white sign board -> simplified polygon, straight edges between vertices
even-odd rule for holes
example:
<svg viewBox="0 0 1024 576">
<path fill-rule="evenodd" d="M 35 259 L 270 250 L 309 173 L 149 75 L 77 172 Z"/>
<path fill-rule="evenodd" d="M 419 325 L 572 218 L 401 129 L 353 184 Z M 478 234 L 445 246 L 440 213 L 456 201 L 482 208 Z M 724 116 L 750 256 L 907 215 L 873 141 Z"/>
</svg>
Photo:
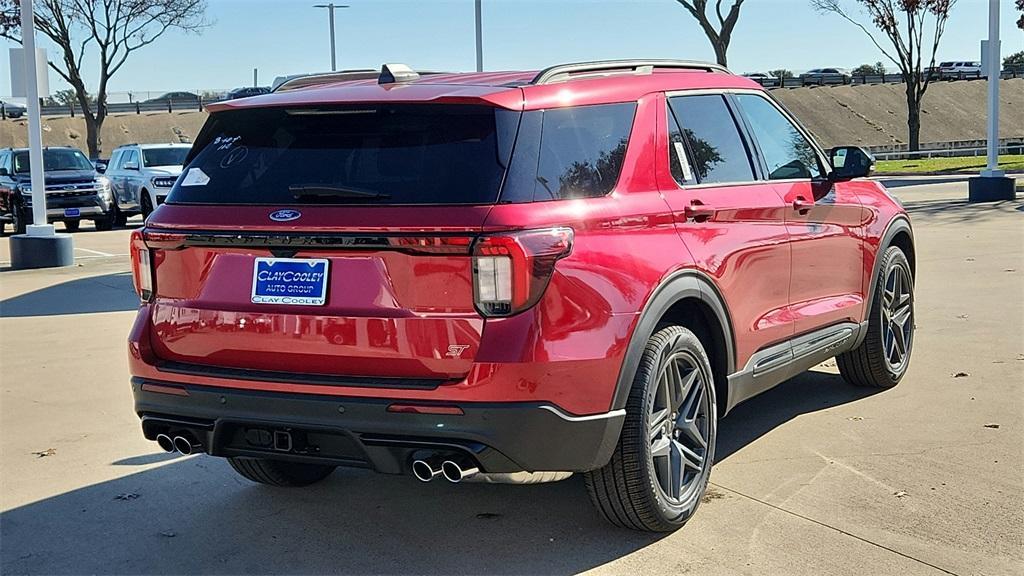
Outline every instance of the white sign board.
<svg viewBox="0 0 1024 576">
<path fill-rule="evenodd" d="M 25 56 L 23 48 L 9 48 L 12 97 L 27 98 L 27 91 L 25 69 Z M 48 80 L 48 66 L 45 48 L 36 48 L 36 74 L 40 98 L 50 96 Z"/>
</svg>

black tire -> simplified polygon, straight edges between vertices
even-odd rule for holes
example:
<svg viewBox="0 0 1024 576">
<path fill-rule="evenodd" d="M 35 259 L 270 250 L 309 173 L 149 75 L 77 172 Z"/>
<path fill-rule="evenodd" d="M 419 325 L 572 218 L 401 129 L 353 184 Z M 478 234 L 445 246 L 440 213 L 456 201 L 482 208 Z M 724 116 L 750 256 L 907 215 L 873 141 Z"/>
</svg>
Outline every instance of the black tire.
<svg viewBox="0 0 1024 576">
<path fill-rule="evenodd" d="M 717 420 L 713 374 L 708 357 L 701 342 L 693 332 L 680 326 L 669 326 L 659 330 L 649 340 L 636 373 L 627 403 L 625 420 L 618 444 L 609 463 L 605 467 L 585 473 L 585 483 L 592 501 L 604 518 L 618 526 L 645 531 L 666 532 L 678 529 L 692 517 L 706 491 L 714 456 Z M 689 443 L 692 437 L 685 431 L 702 427 L 704 447 L 701 454 L 701 470 L 691 473 L 687 483 L 687 467 L 681 467 L 678 473 L 678 483 L 671 481 L 675 467 L 672 458 L 677 446 Z M 671 396 L 663 378 L 667 366 L 683 366 L 682 361 L 689 369 L 684 373 L 680 370 L 668 381 L 679 383 L 676 396 L 683 399 L 677 404 L 668 400 Z M 654 454 L 667 440 L 668 448 L 656 462 Z M 669 494 L 666 483 L 677 487 L 678 497 Z M 659 410 L 659 405 L 678 412 Z M 663 420 L 658 418 L 658 412 L 665 412 Z"/>
<path fill-rule="evenodd" d="M 109 231 L 113 229 L 115 221 L 115 216 L 113 213 L 109 213 L 107 216 L 93 220 L 95 227 L 97 231 Z"/>
<path fill-rule="evenodd" d="M 141 199 L 140 200 L 140 205 L 143 218 L 146 220 L 153 211 L 154 207 L 148 191 L 143 188 L 140 192 Z"/>
<path fill-rule="evenodd" d="M 914 329 L 914 304 L 913 275 L 907 258 L 899 247 L 891 246 L 883 254 L 868 321 L 868 331 L 865 339 L 857 349 L 837 355 L 837 365 L 842 376 L 848 383 L 862 387 L 890 388 L 897 385 L 905 374 L 909 363 L 913 346 Z M 902 279 L 902 290 L 892 282 L 897 278 Z M 894 361 L 902 346 L 902 360 Z M 900 295 L 905 290 L 906 300 Z"/>
<path fill-rule="evenodd" d="M 279 487 L 299 487 L 311 485 L 324 479 L 333 472 L 336 466 L 290 462 L 275 460 L 238 457 L 232 457 L 227 459 L 232 468 L 242 476 L 254 482 Z"/>
<path fill-rule="evenodd" d="M 19 203 L 15 203 L 12 208 L 12 215 L 13 219 L 12 226 L 14 235 L 20 235 L 26 233 L 28 223 L 27 218 L 28 216 L 25 211 L 23 206 Z"/>
<path fill-rule="evenodd" d="M 110 214 L 112 223 L 114 227 L 121 228 L 126 227 L 128 215 L 121 211 L 116 201 L 112 203 Z"/>
<path fill-rule="evenodd" d="M 72 233 L 78 232 L 80 228 L 81 222 L 80 220 L 68 220 L 64 221 L 64 225 L 67 232 Z"/>
</svg>

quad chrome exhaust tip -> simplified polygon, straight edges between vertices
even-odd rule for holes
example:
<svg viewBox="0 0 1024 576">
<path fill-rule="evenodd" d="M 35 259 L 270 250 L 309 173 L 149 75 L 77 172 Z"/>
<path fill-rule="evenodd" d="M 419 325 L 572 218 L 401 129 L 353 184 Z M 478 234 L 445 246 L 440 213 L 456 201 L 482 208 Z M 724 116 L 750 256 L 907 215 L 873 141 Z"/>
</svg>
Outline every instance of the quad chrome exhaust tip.
<svg viewBox="0 0 1024 576">
<path fill-rule="evenodd" d="M 429 482 L 442 474 L 442 465 L 440 457 L 435 455 L 428 458 L 414 460 L 412 464 L 412 471 L 414 476 L 422 482 Z"/>
<path fill-rule="evenodd" d="M 156 441 L 160 448 L 166 452 L 170 453 L 176 450 L 174 443 L 171 437 L 166 434 L 161 434 L 156 435 Z"/>
<path fill-rule="evenodd" d="M 184 455 L 190 455 L 199 451 L 200 445 L 194 442 L 188 437 L 180 435 L 174 437 L 173 441 L 174 447 L 177 451 Z"/>
<path fill-rule="evenodd" d="M 441 466 L 441 471 L 446 480 L 453 483 L 458 483 L 463 481 L 467 481 L 478 475 L 480 471 L 478 467 L 469 463 L 464 460 L 445 460 Z"/>
</svg>

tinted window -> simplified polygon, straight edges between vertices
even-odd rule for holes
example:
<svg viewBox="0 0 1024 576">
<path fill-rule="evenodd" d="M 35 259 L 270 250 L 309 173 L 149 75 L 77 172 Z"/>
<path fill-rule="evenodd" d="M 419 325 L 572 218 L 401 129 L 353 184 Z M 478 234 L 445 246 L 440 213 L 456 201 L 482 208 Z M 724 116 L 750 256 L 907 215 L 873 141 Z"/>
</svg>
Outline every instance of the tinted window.
<svg viewBox="0 0 1024 576">
<path fill-rule="evenodd" d="M 735 120 L 721 95 L 675 96 L 669 99 L 671 109 L 683 130 L 688 146 L 694 172 L 701 183 L 732 183 L 754 181 L 753 171 L 747 150 L 740 136 Z"/>
<path fill-rule="evenodd" d="M 178 166 L 182 165 L 189 151 L 188 147 L 176 147 L 172 148 L 162 148 L 146 149 L 142 150 L 142 154 L 145 166 L 149 167 L 162 166 Z"/>
<path fill-rule="evenodd" d="M 768 178 L 773 180 L 803 178 L 816 178 L 824 174 L 817 154 L 813 146 L 795 126 L 771 103 L 763 97 L 750 94 L 741 94 L 736 97 L 756 139 L 767 168 Z"/>
<path fill-rule="evenodd" d="M 168 202 L 231 204 L 341 203 L 378 204 L 461 204 L 494 203 L 505 169 L 497 134 L 515 134 L 497 127 L 497 123 L 517 123 L 518 114 L 483 106 L 457 105 L 383 105 L 293 109 L 271 108 L 230 111 L 212 114 L 188 158 L 189 168 L 170 193 Z"/>
<path fill-rule="evenodd" d="M 696 183 L 695 177 L 687 150 L 687 138 L 684 131 L 679 125 L 673 113 L 669 109 L 668 113 L 669 141 L 669 163 L 672 176 L 680 185 Z"/>
<path fill-rule="evenodd" d="M 83 153 L 76 149 L 51 148 L 43 150 L 43 159 L 44 171 L 94 170 L 93 165 Z M 29 151 L 25 150 L 14 153 L 14 163 L 15 171 L 19 173 L 28 173 L 30 169 Z"/>
<path fill-rule="evenodd" d="M 534 200 L 581 198 L 602 196 L 610 192 L 617 181 L 626 149 L 636 104 L 628 103 L 555 109 L 544 111 L 541 131 L 540 156 L 536 178 L 539 186 L 535 188 Z"/>
</svg>

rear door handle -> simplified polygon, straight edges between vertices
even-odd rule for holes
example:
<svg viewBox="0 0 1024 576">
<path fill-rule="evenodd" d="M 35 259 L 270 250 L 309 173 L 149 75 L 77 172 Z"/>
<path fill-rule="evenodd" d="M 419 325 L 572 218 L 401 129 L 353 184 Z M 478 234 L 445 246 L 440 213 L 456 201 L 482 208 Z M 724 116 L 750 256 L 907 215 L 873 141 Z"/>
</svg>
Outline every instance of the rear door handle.
<svg viewBox="0 0 1024 576">
<path fill-rule="evenodd" d="M 699 200 L 693 200 L 690 205 L 685 207 L 684 212 L 686 219 L 696 222 L 704 222 L 711 218 L 716 212 L 715 208 L 704 204 Z"/>
<path fill-rule="evenodd" d="M 795 200 L 794 198 L 792 205 L 793 209 L 801 214 L 806 214 L 810 209 L 813 205 L 813 203 L 809 202 L 804 198 L 802 196 L 798 196 Z"/>
</svg>

